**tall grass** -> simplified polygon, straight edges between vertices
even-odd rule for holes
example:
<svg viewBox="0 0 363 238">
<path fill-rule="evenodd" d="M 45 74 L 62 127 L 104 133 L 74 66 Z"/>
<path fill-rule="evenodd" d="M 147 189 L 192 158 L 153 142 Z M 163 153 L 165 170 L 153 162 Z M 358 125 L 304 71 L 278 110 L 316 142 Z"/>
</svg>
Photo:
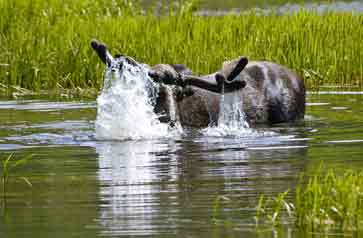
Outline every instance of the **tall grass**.
<svg viewBox="0 0 363 238">
<path fill-rule="evenodd" d="M 183 5 L 165 10 L 151 7 L 145 12 L 135 1 L 115 0 L 111 1 L 91 0 L 5 0 L 0 2 L 0 90 L 7 92 L 11 84 L 33 90 L 61 88 L 97 88 L 101 85 L 103 66 L 89 45 L 91 39 L 96 38 L 106 43 L 112 52 L 126 54 L 151 65 L 159 63 L 184 63 L 198 73 L 203 74 L 217 70 L 224 60 L 241 55 L 245 55 L 254 60 L 271 60 L 288 66 L 306 76 L 306 82 L 309 87 L 316 87 L 323 84 L 354 85 L 363 86 L 363 20 L 363 16 L 346 13 L 336 14 L 328 13 L 321 15 L 309 12 L 301 12 L 295 15 L 273 16 L 261 16 L 251 13 L 247 15 L 215 17 L 202 17 L 193 15 L 194 5 L 188 2 Z"/>
<path fill-rule="evenodd" d="M 338 173 L 330 170 L 324 174 L 319 169 L 313 176 L 302 178 L 301 183 L 296 189 L 295 198 L 291 202 L 285 201 L 286 192 L 280 194 L 274 198 L 266 198 L 261 195 L 256 211 L 255 222 L 267 221 L 273 226 L 280 225 L 284 215 L 288 215 L 288 219 L 295 223 L 296 227 L 308 232 L 325 232 L 330 230 L 344 232 L 363 231 L 363 172 L 351 171 L 346 171 L 343 173 Z"/>
<path fill-rule="evenodd" d="M 363 230 L 363 173 L 359 172 L 347 171 L 343 174 L 337 174 L 331 170 L 326 174 L 322 175 L 318 174 L 309 179 L 307 184 L 298 188 L 296 191 L 295 205 L 296 209 L 296 224 L 298 227 L 302 227 L 308 230 L 314 230 L 330 228 L 337 228 L 343 230 Z"/>
</svg>

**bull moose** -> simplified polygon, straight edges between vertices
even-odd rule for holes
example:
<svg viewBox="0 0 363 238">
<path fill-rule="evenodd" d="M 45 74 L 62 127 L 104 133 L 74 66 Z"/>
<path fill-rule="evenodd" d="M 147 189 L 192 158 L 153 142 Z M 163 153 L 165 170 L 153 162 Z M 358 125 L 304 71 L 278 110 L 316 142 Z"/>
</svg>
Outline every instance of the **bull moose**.
<svg viewBox="0 0 363 238">
<path fill-rule="evenodd" d="M 203 127 L 218 123 L 218 116 L 220 112 L 220 107 L 221 93 L 227 95 L 231 93 L 237 93 L 242 99 L 241 107 L 249 124 L 254 125 L 261 123 L 275 123 L 288 122 L 300 119 L 304 117 L 305 109 L 305 89 L 303 80 L 299 75 L 284 66 L 274 63 L 266 61 L 250 61 L 245 57 L 239 57 L 239 58 L 224 62 L 222 68 L 217 72 L 203 76 L 198 76 L 185 66 L 180 64 L 159 64 L 151 67 L 148 73 L 151 78 L 160 85 L 154 108 L 155 113 L 160 115 L 159 120 L 163 122 L 170 122 L 170 104 L 172 99 L 176 107 L 177 117 L 182 126 Z M 106 45 L 95 40 L 92 40 L 91 45 L 102 61 L 108 68 L 116 62 L 119 64 L 126 62 L 135 66 L 140 64 L 131 57 L 118 55 L 114 58 L 107 49 Z M 173 88 L 172 91 L 166 90 L 171 84 Z M 121 71 L 122 65 L 114 68 Z M 114 61 L 121 58 L 124 60 Z"/>
</svg>

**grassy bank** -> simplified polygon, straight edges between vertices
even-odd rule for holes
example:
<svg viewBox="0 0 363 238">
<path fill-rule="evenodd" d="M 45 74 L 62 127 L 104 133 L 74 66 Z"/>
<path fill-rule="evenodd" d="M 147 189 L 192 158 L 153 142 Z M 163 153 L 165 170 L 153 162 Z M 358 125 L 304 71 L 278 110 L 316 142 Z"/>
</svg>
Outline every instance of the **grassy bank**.
<svg viewBox="0 0 363 238">
<path fill-rule="evenodd" d="M 206 73 L 214 71 L 220 67 L 223 60 L 245 54 L 251 59 L 262 59 L 271 60 L 288 66 L 306 76 L 306 82 L 310 88 L 324 84 L 353 85 L 363 86 L 363 20 L 363 15 L 341 14 L 326 14 L 322 16 L 312 13 L 304 12 L 291 16 L 259 16 L 252 14 L 240 16 L 208 17 L 193 17 L 193 6 L 186 4 L 167 14 L 161 17 L 155 15 L 155 9 L 151 8 L 150 12 L 142 12 L 140 7 L 127 1 L 115 1 L 109 2 L 98 0 L 30 0 L 20 0 L 16 1 L 4 0 L 0 4 L 0 91 L 7 92 L 10 84 L 33 90 L 61 88 L 97 88 L 101 86 L 103 66 L 92 51 L 89 45 L 91 39 L 96 38 L 108 44 L 112 52 L 126 54 L 148 64 L 165 63 L 184 63 L 198 73 Z"/>
</svg>

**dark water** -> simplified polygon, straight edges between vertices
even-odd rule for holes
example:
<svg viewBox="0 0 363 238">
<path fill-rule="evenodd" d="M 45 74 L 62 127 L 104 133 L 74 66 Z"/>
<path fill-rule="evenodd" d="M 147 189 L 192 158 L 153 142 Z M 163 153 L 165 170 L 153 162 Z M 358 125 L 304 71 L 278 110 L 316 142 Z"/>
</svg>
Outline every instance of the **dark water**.
<svg viewBox="0 0 363 238">
<path fill-rule="evenodd" d="M 57 102 L 38 100 L 0 101 L 0 157 L 3 161 L 12 152 L 16 161 L 32 153 L 32 158 L 24 165 L 17 167 L 12 171 L 7 190 L 6 206 L 2 206 L 0 220 L 0 237 L 88 237 L 109 236 L 113 237 L 128 236 L 161 237 L 277 237 L 307 237 L 304 233 L 288 228 L 275 234 L 271 229 L 255 230 L 253 217 L 260 194 L 273 195 L 288 189 L 294 190 L 300 173 L 313 171 L 324 161 L 325 167 L 363 169 L 363 94 L 336 95 L 310 94 L 308 98 L 307 116 L 303 122 L 258 128 L 266 133 L 244 138 L 203 136 L 197 131 L 190 131 L 180 138 L 174 140 L 166 139 L 147 141 L 101 142 L 94 139 L 94 123 L 97 105 L 93 102 Z M 20 177 L 26 177 L 33 184 L 30 188 Z M 218 201 L 223 205 L 216 214 Z"/>
</svg>

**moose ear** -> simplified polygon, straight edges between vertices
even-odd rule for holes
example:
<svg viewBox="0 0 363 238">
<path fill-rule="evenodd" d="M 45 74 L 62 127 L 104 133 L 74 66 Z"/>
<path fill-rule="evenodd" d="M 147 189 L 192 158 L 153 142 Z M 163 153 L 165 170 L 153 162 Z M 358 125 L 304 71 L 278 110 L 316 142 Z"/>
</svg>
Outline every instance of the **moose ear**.
<svg viewBox="0 0 363 238">
<path fill-rule="evenodd" d="M 230 82 L 236 78 L 246 66 L 248 64 L 248 60 L 247 57 L 242 56 L 234 60 L 229 61 L 225 61 L 223 64 L 222 70 L 221 72 L 225 77 L 228 83 L 229 82 Z"/>
<path fill-rule="evenodd" d="M 175 70 L 172 66 L 165 64 L 159 64 L 154 66 L 150 69 L 148 74 L 154 81 L 159 82 L 166 84 L 173 85 L 177 85 L 181 83 L 180 76 Z"/>
</svg>

